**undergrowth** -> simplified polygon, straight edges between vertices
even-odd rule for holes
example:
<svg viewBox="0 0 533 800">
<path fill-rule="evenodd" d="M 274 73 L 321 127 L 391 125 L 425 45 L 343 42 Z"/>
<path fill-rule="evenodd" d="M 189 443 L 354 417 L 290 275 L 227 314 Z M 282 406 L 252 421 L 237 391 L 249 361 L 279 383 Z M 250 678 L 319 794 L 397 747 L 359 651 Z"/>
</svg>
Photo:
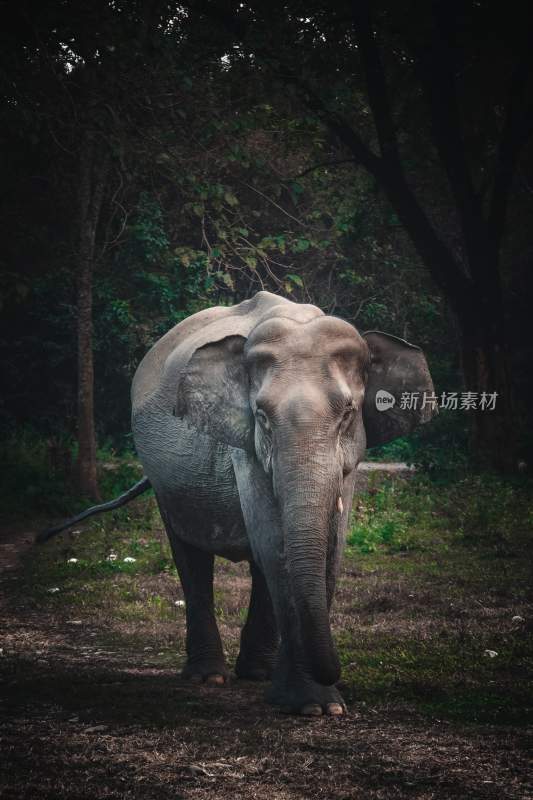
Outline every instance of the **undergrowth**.
<svg viewBox="0 0 533 800">
<path fill-rule="evenodd" d="M 44 438 L 29 428 L 25 428 L 0 441 L 0 503 L 4 519 L 17 519 L 33 517 L 37 515 L 69 516 L 91 505 L 77 493 L 75 482 L 76 444 L 68 438 Z M 98 480 L 102 499 L 107 500 L 123 492 L 139 479 L 142 474 L 142 468 L 133 453 L 122 453 L 118 455 L 111 445 L 104 445 L 98 449 Z"/>
<path fill-rule="evenodd" d="M 531 620 L 531 580 L 533 557 L 533 494 L 530 478 L 505 479 L 491 474 L 462 476 L 453 480 L 449 474 L 445 478 L 420 475 L 407 479 L 373 479 L 354 507 L 347 543 L 346 564 L 356 564 L 359 580 L 351 581 L 352 603 L 347 623 L 337 634 L 344 679 L 352 698 L 370 702 L 409 702 L 430 715 L 473 723 L 521 724 L 532 721 L 533 631 Z"/>
</svg>

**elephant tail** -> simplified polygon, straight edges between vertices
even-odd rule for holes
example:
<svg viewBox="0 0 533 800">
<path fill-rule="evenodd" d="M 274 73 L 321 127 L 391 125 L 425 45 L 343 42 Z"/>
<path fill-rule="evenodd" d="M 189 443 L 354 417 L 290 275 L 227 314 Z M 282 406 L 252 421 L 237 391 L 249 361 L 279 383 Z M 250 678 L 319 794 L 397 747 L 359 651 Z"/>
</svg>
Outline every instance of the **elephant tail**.
<svg viewBox="0 0 533 800">
<path fill-rule="evenodd" d="M 110 501 L 90 507 L 78 515 L 65 521 L 58 525 L 47 529 L 37 534 L 35 542 L 41 544 L 47 542 L 50 538 L 91 516 L 118 508 L 128 503 L 136 497 L 148 490 L 151 486 L 149 479 L 145 475 L 143 478 L 118 497 Z"/>
</svg>

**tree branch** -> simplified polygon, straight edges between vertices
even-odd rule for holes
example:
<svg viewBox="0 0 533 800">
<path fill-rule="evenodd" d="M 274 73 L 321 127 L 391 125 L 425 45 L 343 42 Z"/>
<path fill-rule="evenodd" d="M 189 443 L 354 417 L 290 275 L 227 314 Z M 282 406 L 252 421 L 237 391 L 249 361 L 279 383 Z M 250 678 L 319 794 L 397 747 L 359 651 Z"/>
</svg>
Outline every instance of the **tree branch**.
<svg viewBox="0 0 533 800">
<path fill-rule="evenodd" d="M 334 167 L 342 165 L 349 163 L 351 164 L 356 163 L 354 158 L 347 158 L 343 159 L 339 159 L 337 160 L 320 162 L 311 166 L 299 173 L 286 179 L 288 181 L 293 181 L 298 179 L 316 170 L 323 168 Z"/>
<path fill-rule="evenodd" d="M 355 13 L 359 22 L 360 44 L 368 80 L 369 101 L 373 112 L 382 156 L 374 154 L 356 130 L 339 114 L 328 107 L 317 92 L 297 75 L 291 67 L 267 47 L 255 47 L 254 51 L 257 58 L 287 83 L 297 88 L 304 101 L 354 157 L 354 161 L 366 168 L 382 187 L 402 224 L 410 236 L 419 254 L 434 279 L 457 312 L 464 316 L 474 300 L 472 283 L 464 273 L 449 249 L 439 237 L 408 184 L 400 159 L 387 96 L 384 76 L 372 28 L 368 0 L 359 0 L 362 7 Z M 241 41 L 245 41 L 248 31 L 244 20 L 231 13 L 227 7 L 199 0 L 194 6 L 207 16 L 226 27 L 231 34 Z"/>
</svg>

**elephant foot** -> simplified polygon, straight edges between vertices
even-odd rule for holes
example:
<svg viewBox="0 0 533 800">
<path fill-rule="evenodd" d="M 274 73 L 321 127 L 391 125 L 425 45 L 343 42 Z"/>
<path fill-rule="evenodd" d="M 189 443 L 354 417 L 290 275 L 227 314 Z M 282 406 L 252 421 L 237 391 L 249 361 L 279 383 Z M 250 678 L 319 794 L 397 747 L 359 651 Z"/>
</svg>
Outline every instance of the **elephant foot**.
<svg viewBox="0 0 533 800">
<path fill-rule="evenodd" d="M 181 679 L 199 684 L 204 683 L 211 686 L 223 686 L 229 682 L 229 673 L 224 664 L 209 662 L 196 662 L 192 663 L 187 663 L 181 673 Z"/>
<path fill-rule="evenodd" d="M 346 706 L 340 693 L 335 686 L 325 686 L 309 681 L 293 686 L 280 686 L 273 684 L 266 692 L 266 701 L 271 704 L 277 706 L 282 713 L 291 714 L 299 714 L 305 716 L 341 716 L 347 712 Z"/>
<path fill-rule="evenodd" d="M 235 666 L 235 673 L 237 678 L 251 681 L 264 682 L 270 680 L 273 672 L 275 661 L 275 655 L 248 658 L 240 653 Z"/>
</svg>

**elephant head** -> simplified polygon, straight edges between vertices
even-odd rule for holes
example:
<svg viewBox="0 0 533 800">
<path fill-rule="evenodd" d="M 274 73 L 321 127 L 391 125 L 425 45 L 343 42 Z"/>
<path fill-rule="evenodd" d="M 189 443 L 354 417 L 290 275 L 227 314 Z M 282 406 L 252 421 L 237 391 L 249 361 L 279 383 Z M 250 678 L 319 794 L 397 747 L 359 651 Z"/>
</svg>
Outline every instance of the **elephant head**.
<svg viewBox="0 0 533 800">
<path fill-rule="evenodd" d="M 405 410 L 400 402 L 402 392 L 433 392 L 433 386 L 422 350 L 400 339 L 378 332 L 361 335 L 350 323 L 324 314 L 316 307 L 282 302 L 258 317 L 246 335 L 229 333 L 226 327 L 223 336 L 196 348 L 180 372 L 175 414 L 224 444 L 247 451 L 260 466 L 273 502 L 278 508 L 285 563 L 302 636 L 303 647 L 313 678 L 326 686 L 338 681 L 340 669 L 329 627 L 330 574 L 341 544 L 352 497 L 354 471 L 366 448 L 404 435 L 431 416 L 430 406 Z M 395 399 L 382 410 L 376 400 L 379 389 Z"/>
</svg>

